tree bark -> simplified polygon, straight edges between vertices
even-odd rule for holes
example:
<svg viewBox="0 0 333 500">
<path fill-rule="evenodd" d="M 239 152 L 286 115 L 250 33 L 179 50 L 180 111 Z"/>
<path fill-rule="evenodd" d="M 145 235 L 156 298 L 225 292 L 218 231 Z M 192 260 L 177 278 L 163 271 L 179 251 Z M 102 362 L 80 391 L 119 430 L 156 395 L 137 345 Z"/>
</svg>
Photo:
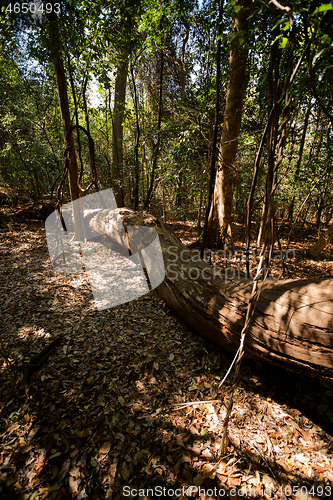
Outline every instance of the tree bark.
<svg viewBox="0 0 333 500">
<path fill-rule="evenodd" d="M 113 148 L 112 171 L 112 182 L 113 190 L 118 207 L 124 207 L 124 196 L 122 183 L 123 157 L 123 124 L 126 96 L 126 86 L 128 70 L 128 56 L 118 65 L 115 86 L 115 90 L 113 116 L 112 128 L 113 130 Z"/>
<path fill-rule="evenodd" d="M 229 68 L 229 78 L 227 92 L 225 113 L 220 147 L 220 151 L 215 182 L 213 202 L 209 223 L 209 231 L 212 236 L 213 241 L 217 240 L 223 243 L 232 242 L 232 233 L 231 228 L 235 163 L 238 146 L 238 141 L 242 114 L 247 56 L 246 35 L 248 24 L 249 9 L 251 5 L 251 0 L 237 0 L 235 4 L 233 19 L 233 32 L 234 38 L 231 45 Z M 237 7 L 241 7 L 239 11 Z"/>
<path fill-rule="evenodd" d="M 266 225 L 269 208 L 269 200 L 274 178 L 274 173 L 276 149 L 279 128 L 281 88 L 280 62 L 281 58 L 281 51 L 277 41 L 275 41 L 272 46 L 270 52 L 270 59 L 268 71 L 268 102 L 271 116 L 269 124 L 268 150 L 267 153 L 267 170 L 265 190 L 265 197 L 262 209 L 262 215 L 257 240 L 257 246 L 260 247 L 262 243 L 264 234 L 264 229 Z M 275 40 L 280 31 L 279 25 L 273 31 L 272 36 L 272 40 Z"/>
<path fill-rule="evenodd" d="M 52 43 L 52 54 L 56 77 L 59 103 L 61 114 L 65 150 L 65 154 L 68 159 L 69 185 L 71 200 L 74 201 L 81 198 L 81 191 L 78 184 L 78 170 L 76 154 L 73 135 L 71 131 L 71 121 L 67 88 L 67 84 L 63 61 L 61 53 L 61 44 L 57 16 L 53 11 L 50 15 L 49 32 Z M 82 223 L 82 215 L 79 203 L 74 203 L 74 225 L 75 229 L 74 234 L 75 239 L 84 239 L 84 226 Z"/>
<path fill-rule="evenodd" d="M 160 48 L 160 62 L 159 85 L 159 96 L 158 111 L 157 134 L 157 139 L 153 146 L 152 165 L 152 169 L 151 178 L 144 205 L 144 210 L 149 209 L 150 199 L 153 191 L 156 173 L 160 151 L 161 135 L 161 127 L 163 107 L 163 89 L 164 67 L 164 50 Z"/>
<path fill-rule="evenodd" d="M 333 380 L 333 280 L 309 280 L 267 281 L 261 294 L 251 324 L 246 343 L 246 356 L 259 359 L 280 365 L 290 370 L 314 376 Z M 157 290 L 162 300 L 174 311 L 196 332 L 221 347 L 233 353 L 237 351 L 241 332 L 252 287 L 252 280 L 227 280 L 230 269 L 218 271 L 199 258 L 199 250 L 190 250 L 168 231 L 162 222 L 150 215 L 140 215 L 130 210 L 122 209 L 118 210 L 124 226 L 138 226 L 143 225 L 155 228 L 159 236 L 164 259 L 166 277 Z M 113 225 L 108 211 L 100 210 L 91 218 L 89 223 L 92 229 L 100 233 L 105 233 L 126 248 L 128 244 L 117 230 L 117 224 Z M 147 267 L 154 266 L 154 262 L 148 262 Z"/>
<path fill-rule="evenodd" d="M 134 210 L 137 211 L 139 204 L 139 152 L 140 130 L 139 116 L 138 103 L 138 98 L 136 84 L 134 74 L 133 66 L 132 63 L 130 67 L 132 80 L 133 90 L 133 101 L 134 105 L 136 122 L 135 137 L 134 153 L 135 163 L 135 176 L 134 195 Z"/>
<path fill-rule="evenodd" d="M 219 123 L 220 109 L 220 90 L 221 68 L 221 46 L 222 26 L 223 8 L 224 0 L 220 0 L 219 7 L 218 21 L 217 40 L 216 67 L 216 87 L 215 110 L 214 128 L 212 140 L 211 151 L 212 151 L 211 160 L 210 176 L 209 181 L 207 203 L 202 239 L 201 251 L 202 255 L 204 250 L 207 246 L 208 236 L 212 237 L 211 230 L 209 235 L 208 233 L 209 229 L 209 217 L 211 209 L 213 195 L 213 191 L 216 172 L 216 162 L 218 155 L 217 142 Z M 211 240 L 208 244 L 211 245 L 212 241 Z"/>
<path fill-rule="evenodd" d="M 309 119 L 311 111 L 311 100 L 312 99 L 308 98 L 307 106 L 302 133 L 297 160 L 295 172 L 294 177 L 294 189 L 296 189 L 297 183 L 299 179 L 300 171 L 302 160 L 305 142 Z M 293 221 L 294 210 L 295 200 L 295 194 L 293 194 L 292 200 L 289 209 L 288 220 Z"/>
</svg>

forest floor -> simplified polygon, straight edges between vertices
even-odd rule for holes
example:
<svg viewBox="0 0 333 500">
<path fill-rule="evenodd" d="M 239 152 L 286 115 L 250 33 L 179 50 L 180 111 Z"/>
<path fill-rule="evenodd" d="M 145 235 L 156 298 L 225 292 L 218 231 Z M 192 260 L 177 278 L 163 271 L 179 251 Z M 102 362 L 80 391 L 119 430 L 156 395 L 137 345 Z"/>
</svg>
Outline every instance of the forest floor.
<svg viewBox="0 0 333 500">
<path fill-rule="evenodd" d="M 333 383 L 312 379 L 262 363 L 244 360 L 229 430 L 230 439 L 227 455 L 218 463 L 223 418 L 230 388 L 230 378 L 220 390 L 219 385 L 231 362 L 231 357 L 192 332 L 167 308 L 154 291 L 129 303 L 99 312 L 95 309 L 90 285 L 85 275 L 65 275 L 54 270 L 48 255 L 44 225 L 41 221 L 16 216 L 8 209 L 3 219 L 0 234 L 0 289 L 1 339 L 15 365 L 17 394 L 12 398 L 8 373 L 2 358 L 0 374 L 0 499 L 53 499 L 186 498 L 331 498 L 333 494 Z M 333 277 L 333 268 L 328 248 L 321 262 L 306 259 L 305 252 L 318 236 L 312 226 L 297 229 L 290 247 L 296 254 L 287 264 L 288 277 Z M 190 222 L 177 222 L 168 225 L 187 244 L 196 238 L 195 224 Z M 59 342 L 44 363 L 29 372 L 28 362 L 59 335 Z M 235 225 L 236 248 L 242 250 L 242 227 Z M 287 229 L 282 228 L 279 235 L 282 247 L 287 237 Z M 178 403 L 204 401 L 179 410 Z M 227 265 L 238 268 L 233 255 Z M 220 399 L 224 404 L 206 402 Z"/>
</svg>

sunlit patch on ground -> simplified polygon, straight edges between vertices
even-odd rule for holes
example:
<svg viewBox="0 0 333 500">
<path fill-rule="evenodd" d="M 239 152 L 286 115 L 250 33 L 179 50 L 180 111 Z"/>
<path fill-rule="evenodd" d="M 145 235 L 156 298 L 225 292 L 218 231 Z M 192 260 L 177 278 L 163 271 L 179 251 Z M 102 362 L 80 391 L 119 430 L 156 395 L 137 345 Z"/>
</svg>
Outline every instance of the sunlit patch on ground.
<svg viewBox="0 0 333 500">
<path fill-rule="evenodd" d="M 22 339 L 26 339 L 32 336 L 49 338 L 51 337 L 50 333 L 46 332 L 44 328 L 40 328 L 35 326 L 27 327 L 23 326 L 18 329 L 17 333 L 18 337 Z"/>
</svg>

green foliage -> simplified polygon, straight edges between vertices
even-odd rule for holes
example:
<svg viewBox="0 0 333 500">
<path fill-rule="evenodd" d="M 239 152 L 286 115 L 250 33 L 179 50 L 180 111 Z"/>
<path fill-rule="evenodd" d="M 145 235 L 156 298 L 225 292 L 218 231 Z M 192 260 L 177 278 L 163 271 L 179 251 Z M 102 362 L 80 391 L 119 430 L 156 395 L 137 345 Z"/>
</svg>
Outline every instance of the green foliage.
<svg viewBox="0 0 333 500">
<path fill-rule="evenodd" d="M 53 82 L 41 81 L 41 75 L 31 75 L 27 77 L 23 76 L 17 63 L 12 59 L 7 59 L 3 57 L 0 61 L 0 92 L 3 97 L 1 102 L 0 109 L 1 161 L 0 175 L 3 182 L 31 191 L 38 195 L 48 191 L 52 185 L 55 174 L 58 175 L 59 165 L 55 153 L 59 147 L 59 121 L 56 106 L 56 97 L 53 90 Z"/>
<path fill-rule="evenodd" d="M 115 75 L 119 62 L 130 59 L 135 81 L 139 130 L 139 200 L 142 207 L 151 177 L 153 160 L 158 138 L 160 148 L 153 194 L 153 208 L 170 216 L 197 216 L 200 199 L 206 203 L 215 104 L 218 1 L 214 0 L 196 1 L 117 0 L 111 3 L 102 1 L 91 2 L 71 0 L 62 4 L 62 13 L 58 19 L 62 52 L 67 74 L 71 71 L 76 96 L 79 123 L 86 128 L 86 119 L 82 97 L 82 89 L 86 76 L 90 130 L 95 143 L 95 154 L 100 187 L 109 187 L 112 182 L 112 127 Z M 295 196 L 295 213 L 312 188 L 311 194 L 304 209 L 310 217 L 315 217 L 320 206 L 323 214 L 328 219 L 332 202 L 331 154 L 332 150 L 333 69 L 332 60 L 332 4 L 293 2 L 293 24 L 289 14 L 278 9 L 272 4 L 256 1 L 252 3 L 251 24 L 249 29 L 246 91 L 235 182 L 235 216 L 244 221 L 255 159 L 272 101 L 271 86 L 279 80 L 279 92 L 283 90 L 291 62 L 293 69 L 302 56 L 300 67 L 291 88 L 290 128 L 280 169 L 279 187 L 276 196 L 276 214 L 286 213 L 291 200 Z M 1 138 L 0 169 L 1 181 L 43 194 L 49 192 L 63 165 L 63 149 L 62 128 L 55 87 L 51 40 L 49 32 L 50 17 L 14 16 L 8 11 L 0 20 L 0 40 L 2 51 L 0 63 L 0 128 Z M 127 206 L 133 206 L 136 177 L 134 144 L 137 131 L 137 118 L 134 102 L 134 85 L 129 75 L 124 120 L 124 164 L 122 182 Z M 231 24 L 234 2 L 225 2 L 222 21 L 221 86 L 220 124 L 222 123 L 228 80 L 230 46 L 234 40 L 244 43 L 244 34 L 232 35 Z M 260 218 L 266 178 L 268 143 L 267 139 L 254 200 L 254 217 Z M 85 166 L 83 184 L 90 180 L 88 142 L 83 134 L 81 140 L 82 158 Z M 308 100 L 312 105 L 301 162 L 298 157 Z M 158 130 L 159 86 L 161 56 L 164 62 L 161 126 Z M 75 110 L 73 95 L 68 81 L 71 116 Z M 271 73 L 270 55 L 273 50 L 276 55 L 276 66 Z M 282 124 L 284 101 L 280 105 L 278 127 Z"/>
</svg>

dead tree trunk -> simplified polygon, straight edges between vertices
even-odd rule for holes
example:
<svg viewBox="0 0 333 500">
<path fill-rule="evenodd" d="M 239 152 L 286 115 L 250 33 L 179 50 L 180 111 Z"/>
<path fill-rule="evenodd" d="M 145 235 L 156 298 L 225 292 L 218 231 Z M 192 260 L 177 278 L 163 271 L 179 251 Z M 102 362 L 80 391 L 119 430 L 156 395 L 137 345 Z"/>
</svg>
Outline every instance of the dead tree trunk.
<svg viewBox="0 0 333 500">
<path fill-rule="evenodd" d="M 259 358 L 282 366 L 293 371 L 333 380 L 333 280 L 295 280 L 266 282 L 252 320 L 246 344 L 246 356 Z M 199 251 L 190 249 L 184 245 L 166 229 L 162 222 L 150 215 L 143 216 L 126 209 L 117 210 L 121 216 L 124 227 L 144 225 L 154 227 L 158 233 L 163 253 L 166 277 L 157 290 L 162 300 L 174 311 L 196 332 L 223 348 L 235 353 L 239 346 L 240 333 L 243 325 L 252 284 L 251 280 L 228 280 L 227 269 L 215 269 L 199 258 Z M 89 223 L 92 229 L 100 233 L 105 233 L 124 247 L 128 242 L 122 240 L 122 236 L 114 225 L 108 211 L 99 210 Z"/>
</svg>

